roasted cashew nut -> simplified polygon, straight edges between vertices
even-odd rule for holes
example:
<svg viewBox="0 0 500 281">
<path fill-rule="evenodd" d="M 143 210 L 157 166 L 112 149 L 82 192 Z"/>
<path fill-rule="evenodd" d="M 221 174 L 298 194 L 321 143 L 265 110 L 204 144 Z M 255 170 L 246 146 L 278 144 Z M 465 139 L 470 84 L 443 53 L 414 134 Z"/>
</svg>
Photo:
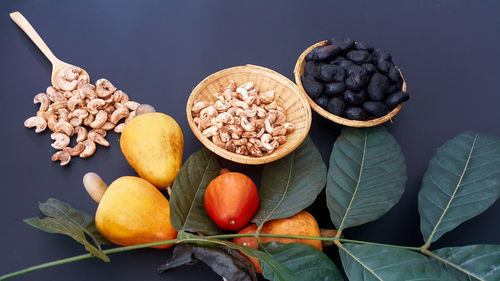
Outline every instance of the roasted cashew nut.
<svg viewBox="0 0 500 281">
<path fill-rule="evenodd" d="M 33 101 L 34 103 L 35 104 L 40 103 L 40 107 L 39 110 L 42 111 L 47 111 L 48 107 L 49 109 L 50 101 L 47 95 L 43 93 L 40 93 L 35 96 Z"/>
<path fill-rule="evenodd" d="M 82 142 L 85 147 L 83 151 L 81 152 L 79 156 L 82 158 L 87 158 L 91 156 L 95 153 L 96 149 L 96 146 L 93 140 L 92 139 L 88 139 Z"/>
<path fill-rule="evenodd" d="M 122 133 L 125 126 L 125 123 L 121 123 L 117 125 L 114 128 L 114 132 L 117 133 Z"/>
<path fill-rule="evenodd" d="M 54 163 L 56 161 L 60 161 L 60 165 L 62 166 L 66 165 L 70 162 L 71 158 L 70 154 L 66 151 L 58 151 L 52 155 L 51 159 Z"/>
<path fill-rule="evenodd" d="M 56 84 L 55 86 L 59 89 L 65 91 L 73 91 L 77 87 L 79 80 L 78 82 L 78 77 L 81 72 L 81 68 L 74 66 L 68 66 L 60 70 L 56 78 Z"/>
<path fill-rule="evenodd" d="M 117 109 L 112 113 L 110 120 L 113 124 L 117 124 L 122 118 L 126 118 L 129 114 L 129 110 L 125 107 L 121 107 Z"/>
<path fill-rule="evenodd" d="M 112 83 L 106 79 L 100 79 L 95 83 L 96 85 L 95 93 L 96 93 L 98 97 L 102 98 L 106 98 L 111 96 L 116 90 L 116 86 L 115 88 Z"/>
<path fill-rule="evenodd" d="M 69 122 L 65 121 L 60 121 L 56 123 L 54 127 L 54 132 L 57 133 L 63 133 L 67 135 L 68 136 L 72 136 L 74 133 L 74 128 Z"/>
<path fill-rule="evenodd" d="M 91 130 L 88 134 L 88 138 L 98 144 L 102 146 L 109 147 L 110 144 L 109 143 L 102 134 L 97 132 L 98 131 Z"/>
<path fill-rule="evenodd" d="M 74 146 L 76 147 L 71 148 L 69 147 L 65 147 L 64 146 L 63 151 L 68 153 L 71 156 L 76 156 L 80 155 L 83 151 L 85 147 L 85 146 L 83 143 L 79 142 L 79 143 Z"/>
<path fill-rule="evenodd" d="M 77 126 L 75 129 L 77 136 L 76 140 L 78 143 L 83 142 L 86 138 L 87 140 L 87 130 L 86 128 L 81 126 Z"/>
<path fill-rule="evenodd" d="M 65 147 L 69 145 L 70 141 L 70 137 L 67 135 L 63 133 L 52 133 L 51 135 L 51 139 L 55 141 L 51 145 L 52 147 L 58 150 L 62 150 Z"/>
<path fill-rule="evenodd" d="M 46 120 L 42 117 L 36 116 L 34 116 L 29 118 L 24 122 L 24 126 L 28 128 L 31 128 L 36 127 L 35 132 L 38 133 L 42 132 L 43 131 L 47 128 L 47 124 Z"/>
<path fill-rule="evenodd" d="M 90 122 L 90 127 L 95 128 L 100 128 L 107 120 L 108 116 L 106 112 L 102 110 L 100 110 L 96 115 L 94 120 L 91 124 Z"/>
</svg>

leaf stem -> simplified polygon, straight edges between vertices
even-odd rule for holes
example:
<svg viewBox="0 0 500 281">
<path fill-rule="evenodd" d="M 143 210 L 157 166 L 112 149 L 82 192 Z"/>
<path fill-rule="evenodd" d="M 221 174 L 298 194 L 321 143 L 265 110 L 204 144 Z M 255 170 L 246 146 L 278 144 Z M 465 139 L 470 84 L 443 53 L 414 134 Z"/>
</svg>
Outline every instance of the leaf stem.
<svg viewBox="0 0 500 281">
<path fill-rule="evenodd" d="M 10 273 L 0 276 L 0 280 L 4 280 L 20 275 L 30 272 L 46 268 L 64 264 L 86 259 L 94 257 L 90 254 L 84 254 L 72 257 L 41 264 Z M 127 251 L 157 246 L 167 245 L 177 243 L 180 241 L 177 239 L 172 240 L 150 243 L 130 246 L 120 247 L 110 249 L 102 251 L 105 254 L 110 254 Z"/>
<path fill-rule="evenodd" d="M 329 241 L 335 241 L 346 243 L 367 244 L 411 250 L 417 251 L 421 251 L 422 247 L 411 247 L 394 245 L 371 242 L 347 239 L 336 237 L 317 237 L 309 236 L 287 235 L 253 233 L 248 234 L 227 234 L 208 236 L 202 237 L 205 239 L 227 239 L 247 237 L 253 237 L 257 238 L 262 237 L 278 238 L 301 239 Z M 84 254 L 68 258 L 58 260 L 30 267 L 17 271 L 0 276 L 0 280 L 4 280 L 33 271 L 86 259 L 94 257 L 90 254 Z M 183 242 L 195 241 L 195 238 L 178 238 L 176 239 L 144 244 L 113 248 L 102 251 L 105 255 L 116 253 L 158 246 L 173 244 L 177 244 Z M 423 253 L 427 254 L 424 250 Z"/>
</svg>

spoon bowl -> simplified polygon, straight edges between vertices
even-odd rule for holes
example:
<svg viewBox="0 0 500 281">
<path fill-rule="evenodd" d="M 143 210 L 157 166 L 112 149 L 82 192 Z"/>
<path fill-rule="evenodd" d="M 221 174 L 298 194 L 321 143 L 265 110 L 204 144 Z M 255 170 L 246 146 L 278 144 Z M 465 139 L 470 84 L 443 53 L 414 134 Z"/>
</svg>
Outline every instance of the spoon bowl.
<svg viewBox="0 0 500 281">
<path fill-rule="evenodd" d="M 11 19 L 23 30 L 52 64 L 52 69 L 51 82 L 53 86 L 56 86 L 56 79 L 60 71 L 65 68 L 72 65 L 61 60 L 56 57 L 49 48 L 32 26 L 28 21 L 20 12 L 17 11 L 10 14 Z M 80 68 L 82 70 L 79 76 L 83 75 L 87 77 L 87 81 L 90 82 L 90 76 L 85 70 Z"/>
</svg>

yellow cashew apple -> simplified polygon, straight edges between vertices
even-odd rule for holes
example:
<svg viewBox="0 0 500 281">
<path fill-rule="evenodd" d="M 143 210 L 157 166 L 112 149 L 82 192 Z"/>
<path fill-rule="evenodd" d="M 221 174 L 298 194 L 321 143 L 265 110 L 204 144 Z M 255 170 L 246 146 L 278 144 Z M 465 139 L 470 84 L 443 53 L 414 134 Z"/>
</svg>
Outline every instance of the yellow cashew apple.
<svg viewBox="0 0 500 281">
<path fill-rule="evenodd" d="M 159 189 L 164 189 L 171 186 L 182 165 L 183 143 L 183 135 L 181 129 L 175 120 L 166 114 L 160 113 L 147 113 L 135 117 L 126 125 L 121 135 L 120 142 L 121 150 L 128 162 L 141 178 L 145 179 L 151 183 Z"/>
</svg>

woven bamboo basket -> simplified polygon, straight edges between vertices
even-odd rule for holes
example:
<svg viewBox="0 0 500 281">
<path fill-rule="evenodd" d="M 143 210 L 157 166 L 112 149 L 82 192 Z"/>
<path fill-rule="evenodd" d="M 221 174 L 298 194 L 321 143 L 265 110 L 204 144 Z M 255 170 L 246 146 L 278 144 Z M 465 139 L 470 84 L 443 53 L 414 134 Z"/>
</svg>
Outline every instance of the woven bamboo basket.
<svg viewBox="0 0 500 281">
<path fill-rule="evenodd" d="M 296 84 L 291 81 L 282 75 L 268 68 L 252 65 L 247 65 L 243 66 L 237 66 L 219 71 L 209 76 L 202 81 L 193 89 L 187 102 L 186 110 L 188 123 L 191 129 L 195 135 L 205 147 L 223 158 L 239 163 L 256 165 L 271 162 L 279 159 L 287 155 L 296 149 L 305 139 L 310 129 L 312 116 L 309 104 L 305 96 L 301 94 Z M 261 92 L 272 90 L 276 91 L 276 103 L 285 110 L 287 117 L 287 122 L 295 123 L 296 129 L 287 135 L 287 141 L 270 154 L 262 157 L 245 156 L 230 152 L 217 146 L 209 139 L 204 136 L 201 131 L 194 122 L 191 109 L 195 102 L 202 101 L 217 101 L 213 93 L 218 93 L 229 84 L 232 79 L 238 85 L 248 82 L 254 82 Z"/>
<path fill-rule="evenodd" d="M 299 89 L 303 96 L 305 96 L 313 110 L 322 116 L 336 123 L 347 126 L 352 127 L 372 127 L 386 122 L 394 117 L 402 108 L 402 103 L 386 115 L 381 117 L 364 121 L 352 120 L 335 115 L 329 112 L 318 105 L 313 101 L 305 91 L 302 84 L 301 80 L 301 76 L 304 72 L 304 68 L 306 63 L 305 58 L 308 53 L 318 46 L 324 45 L 328 42 L 326 40 L 317 43 L 313 45 L 308 48 L 301 54 L 296 63 L 294 71 L 295 81 Z M 406 93 L 407 86 L 406 82 L 400 70 L 398 68 L 403 79 L 402 91 Z"/>
</svg>

